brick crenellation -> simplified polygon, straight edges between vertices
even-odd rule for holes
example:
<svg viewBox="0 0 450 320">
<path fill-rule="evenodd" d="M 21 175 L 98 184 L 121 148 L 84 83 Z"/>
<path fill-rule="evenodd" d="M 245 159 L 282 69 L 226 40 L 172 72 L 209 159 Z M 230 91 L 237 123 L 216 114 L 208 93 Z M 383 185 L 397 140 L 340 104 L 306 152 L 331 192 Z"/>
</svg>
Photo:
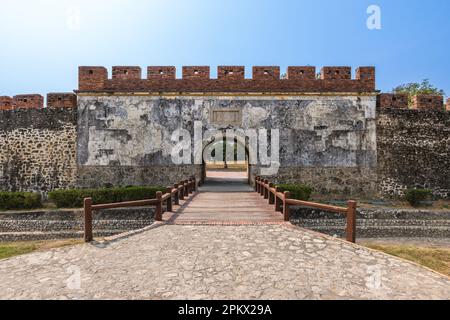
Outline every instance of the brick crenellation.
<svg viewBox="0 0 450 320">
<path fill-rule="evenodd" d="M 361 67 L 356 70 L 356 75 L 353 80 L 351 67 L 325 67 L 321 69 L 321 76 L 317 77 L 315 67 L 307 66 L 290 66 L 287 70 L 287 77 L 281 78 L 280 66 L 256 66 L 252 68 L 253 73 L 251 79 L 245 79 L 245 66 L 218 66 L 216 79 L 211 78 L 210 66 L 183 66 L 181 79 L 176 79 L 176 69 L 172 66 L 153 66 L 147 67 L 147 79 L 142 79 L 140 67 L 113 67 L 111 80 L 108 76 L 108 70 L 103 67 L 81 67 L 79 69 L 79 92 L 236 92 L 259 93 L 282 92 L 290 93 L 295 92 L 334 92 L 359 93 L 364 92 L 371 93 L 375 92 L 375 67 Z"/>
<path fill-rule="evenodd" d="M 5 96 L 0 96 L 0 110 L 8 110 L 31 109 L 44 109 L 44 96 L 37 94 L 23 94 L 21 95 L 17 95 L 13 97 Z M 77 104 L 77 96 L 73 93 L 49 93 L 47 96 L 47 108 L 76 108 Z"/>
</svg>

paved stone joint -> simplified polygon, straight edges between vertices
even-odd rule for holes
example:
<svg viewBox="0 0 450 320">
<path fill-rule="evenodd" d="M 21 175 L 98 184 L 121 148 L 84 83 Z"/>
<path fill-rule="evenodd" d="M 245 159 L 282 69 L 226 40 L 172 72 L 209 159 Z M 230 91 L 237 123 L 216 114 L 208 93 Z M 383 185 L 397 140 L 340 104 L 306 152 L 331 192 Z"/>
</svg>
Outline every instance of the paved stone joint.
<svg viewBox="0 0 450 320">
<path fill-rule="evenodd" d="M 127 238 L 108 243 L 93 245 L 81 245 L 34 253 L 0 261 L 0 299 L 167 299 L 446 299 L 450 298 L 450 279 L 418 266 L 393 257 L 299 228 L 273 225 L 248 227 L 180 226 L 160 224 Z"/>
</svg>

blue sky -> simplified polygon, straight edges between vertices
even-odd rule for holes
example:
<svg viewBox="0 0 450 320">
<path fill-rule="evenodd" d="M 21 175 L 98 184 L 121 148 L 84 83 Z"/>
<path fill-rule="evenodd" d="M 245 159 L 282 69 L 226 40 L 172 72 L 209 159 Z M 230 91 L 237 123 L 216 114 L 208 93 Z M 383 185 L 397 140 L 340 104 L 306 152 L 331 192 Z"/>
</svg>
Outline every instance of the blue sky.
<svg viewBox="0 0 450 320">
<path fill-rule="evenodd" d="M 145 70 L 146 65 L 176 65 L 180 75 L 181 65 L 211 65 L 214 77 L 216 65 L 245 65 L 250 78 L 252 65 L 280 65 L 283 71 L 288 65 L 348 65 L 354 68 L 361 65 L 373 65 L 377 67 L 377 88 L 386 92 L 399 84 L 427 79 L 450 95 L 450 23 L 448 19 L 450 12 L 450 0 L 419 1 L 415 0 L 231 0 L 223 1 L 185 0 L 2 0 L 0 15 L 0 95 L 70 91 L 77 87 L 77 65 L 139 65 Z M 366 25 L 368 5 L 378 5 L 381 10 L 382 30 L 369 30 Z"/>
</svg>

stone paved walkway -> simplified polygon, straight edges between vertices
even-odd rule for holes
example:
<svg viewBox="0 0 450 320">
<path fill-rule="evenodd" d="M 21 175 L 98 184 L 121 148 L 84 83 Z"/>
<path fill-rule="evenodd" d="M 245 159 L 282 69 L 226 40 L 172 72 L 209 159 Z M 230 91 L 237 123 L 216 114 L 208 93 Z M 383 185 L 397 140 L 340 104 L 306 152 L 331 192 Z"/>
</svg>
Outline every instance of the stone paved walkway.
<svg viewBox="0 0 450 320">
<path fill-rule="evenodd" d="M 34 253 L 0 261 L 0 299 L 223 299 L 450 299 L 450 279 L 418 266 L 393 257 L 312 232 L 284 225 L 242 226 L 200 226 L 154 225 L 143 231 L 127 238 L 119 239 L 109 244 L 81 245 Z M 81 289 L 76 287 L 78 273 L 81 279 Z"/>
</svg>

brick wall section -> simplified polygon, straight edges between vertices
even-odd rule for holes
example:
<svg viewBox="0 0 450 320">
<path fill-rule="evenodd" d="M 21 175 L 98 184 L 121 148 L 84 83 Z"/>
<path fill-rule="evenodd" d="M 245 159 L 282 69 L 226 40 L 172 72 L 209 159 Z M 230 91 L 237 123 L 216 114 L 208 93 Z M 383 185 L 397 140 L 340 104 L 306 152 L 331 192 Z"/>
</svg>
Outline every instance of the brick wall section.
<svg viewBox="0 0 450 320">
<path fill-rule="evenodd" d="M 13 100 L 11 97 L 7 96 L 0 96 L 0 110 L 10 110 L 14 108 L 14 105 Z"/>
<path fill-rule="evenodd" d="M 450 111 L 450 98 L 448 98 L 446 102 L 446 111 Z"/>
<path fill-rule="evenodd" d="M 413 97 L 412 105 L 411 107 L 412 109 L 425 110 L 443 110 L 444 100 L 443 96 L 439 95 L 417 95 Z"/>
<path fill-rule="evenodd" d="M 375 74 L 375 68 L 373 67 L 360 67 L 356 69 L 356 80 L 368 81 L 372 81 L 374 82 L 376 81 Z"/>
<path fill-rule="evenodd" d="M 38 94 L 26 94 L 22 95 L 18 95 L 14 96 L 13 101 L 14 105 L 14 109 L 42 109 L 44 106 L 44 97 Z"/>
<path fill-rule="evenodd" d="M 151 79 L 155 80 L 160 79 L 172 79 L 172 80 L 176 78 L 176 68 L 173 66 L 150 66 L 148 67 L 147 68 L 147 79 Z"/>
<path fill-rule="evenodd" d="M 142 72 L 140 67 L 134 66 L 116 66 L 112 67 L 112 77 L 113 79 L 122 80 L 141 79 L 142 77 Z"/>
<path fill-rule="evenodd" d="M 166 78 L 160 79 L 156 78 L 146 79 L 130 79 L 126 81 L 119 79 L 108 79 L 106 68 L 80 67 L 80 80 L 78 92 L 102 93 L 119 92 L 205 92 L 216 93 L 220 92 L 241 93 L 287 93 L 318 92 L 373 93 L 375 89 L 375 81 L 372 75 L 373 69 L 360 69 L 359 76 L 364 79 L 350 79 L 351 71 L 349 67 L 332 67 L 330 73 L 322 79 L 316 79 L 314 67 L 288 67 L 289 79 L 279 79 L 269 77 L 264 81 L 252 79 L 245 79 L 245 67 L 218 67 L 218 79 L 210 79 L 210 68 L 206 66 L 185 66 L 183 70 L 183 79 Z"/>
<path fill-rule="evenodd" d="M 20 109 L 12 111 L 0 111 L 0 189 L 7 191 L 32 191 L 47 192 L 54 189 L 61 188 L 75 187 L 77 174 L 76 157 L 77 123 L 77 110 L 73 108 L 47 108 L 43 109 Z"/>
<path fill-rule="evenodd" d="M 50 108 L 76 108 L 77 106 L 77 97 L 75 94 L 71 93 L 50 93 L 48 94 L 47 95 L 47 107 Z"/>
<path fill-rule="evenodd" d="M 208 66 L 183 66 L 182 71 L 182 75 L 183 79 L 190 80 L 209 80 L 210 78 L 210 67 Z"/>
<path fill-rule="evenodd" d="M 408 95 L 406 94 L 393 94 L 383 93 L 378 96 L 377 102 L 377 106 L 382 109 L 387 108 L 404 109 L 408 109 Z"/>
<path fill-rule="evenodd" d="M 241 80 L 245 79 L 245 67 L 243 66 L 219 66 L 217 70 L 218 78 L 220 80 Z"/>
<path fill-rule="evenodd" d="M 310 66 L 289 66 L 288 69 L 287 74 L 287 78 L 291 80 L 301 80 L 305 79 L 312 80 L 316 79 L 316 67 Z"/>
<path fill-rule="evenodd" d="M 276 80 L 280 79 L 280 67 L 274 66 L 254 66 L 253 69 L 253 79 L 256 80 Z"/>
<path fill-rule="evenodd" d="M 97 67 L 88 66 L 84 67 L 79 67 L 79 90 L 101 90 L 105 87 L 105 83 L 108 79 L 108 70 L 104 67 Z"/>
<path fill-rule="evenodd" d="M 379 191 L 383 194 L 389 196 L 402 196 L 407 188 L 429 188 L 433 190 L 434 194 L 445 197 L 450 197 L 450 143 L 450 112 L 431 110 L 420 110 L 389 108 L 377 108 L 377 142 Z"/>
<path fill-rule="evenodd" d="M 328 80 L 346 80 L 351 79 L 351 67 L 323 67 L 321 70 L 321 79 Z"/>
</svg>

